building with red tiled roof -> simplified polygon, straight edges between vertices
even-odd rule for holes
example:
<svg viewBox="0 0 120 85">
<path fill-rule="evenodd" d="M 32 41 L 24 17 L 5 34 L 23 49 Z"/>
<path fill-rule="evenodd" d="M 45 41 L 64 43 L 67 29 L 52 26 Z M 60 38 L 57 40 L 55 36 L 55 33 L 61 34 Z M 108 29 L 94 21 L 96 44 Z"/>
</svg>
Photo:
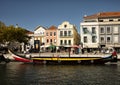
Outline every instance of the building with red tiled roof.
<svg viewBox="0 0 120 85">
<path fill-rule="evenodd" d="M 111 18 L 115 17 L 113 18 L 118 17 L 120 16 L 120 12 L 102 12 L 88 16 L 84 16 L 84 19 L 89 19 L 102 18 Z"/>
<path fill-rule="evenodd" d="M 82 18 L 84 19 L 83 22 L 80 23 L 81 37 L 81 42 L 83 43 L 83 47 L 91 50 L 92 49 L 97 49 L 99 46 L 99 48 L 106 47 L 115 47 L 115 48 L 119 53 L 120 45 L 120 12 L 99 12 L 101 13 L 92 14 L 94 15 L 90 15 L 88 16 L 86 15 Z"/>
<path fill-rule="evenodd" d="M 27 35 L 29 36 L 33 36 L 34 32 L 30 31 L 27 30 Z"/>
<path fill-rule="evenodd" d="M 52 26 L 47 29 L 46 30 L 46 47 L 50 46 L 51 44 L 57 46 L 57 27 L 53 25 L 54 26 Z"/>
<path fill-rule="evenodd" d="M 53 25 L 46 30 L 57 30 L 57 27 Z"/>
</svg>

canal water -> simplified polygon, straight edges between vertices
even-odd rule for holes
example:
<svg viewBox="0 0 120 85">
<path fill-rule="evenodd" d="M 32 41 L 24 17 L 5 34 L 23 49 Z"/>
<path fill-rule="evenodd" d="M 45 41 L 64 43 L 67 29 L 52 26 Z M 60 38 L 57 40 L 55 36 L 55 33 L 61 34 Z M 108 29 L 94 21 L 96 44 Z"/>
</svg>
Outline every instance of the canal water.
<svg viewBox="0 0 120 85">
<path fill-rule="evenodd" d="M 0 85 L 120 85 L 120 62 L 119 62 L 116 64 L 110 64 L 110 63 L 103 65 L 39 65 L 25 64 L 17 62 L 11 62 L 7 64 L 0 64 Z"/>
</svg>

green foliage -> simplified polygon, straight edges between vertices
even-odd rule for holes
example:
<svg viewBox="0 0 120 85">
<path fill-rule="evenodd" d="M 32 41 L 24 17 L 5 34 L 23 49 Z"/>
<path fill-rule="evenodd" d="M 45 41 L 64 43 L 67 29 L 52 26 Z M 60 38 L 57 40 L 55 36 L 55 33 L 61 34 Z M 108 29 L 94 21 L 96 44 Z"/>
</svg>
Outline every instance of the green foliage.
<svg viewBox="0 0 120 85">
<path fill-rule="evenodd" d="M 20 27 L 16 28 L 12 25 L 10 26 L 4 26 L 0 27 L 0 43 L 4 43 L 8 42 L 9 43 L 14 42 L 18 42 L 23 43 L 21 42 L 27 43 L 27 42 L 29 38 L 26 34 L 28 32 L 26 30 Z"/>
<path fill-rule="evenodd" d="M 0 20 L 0 28 L 7 26 L 2 22 Z"/>
</svg>

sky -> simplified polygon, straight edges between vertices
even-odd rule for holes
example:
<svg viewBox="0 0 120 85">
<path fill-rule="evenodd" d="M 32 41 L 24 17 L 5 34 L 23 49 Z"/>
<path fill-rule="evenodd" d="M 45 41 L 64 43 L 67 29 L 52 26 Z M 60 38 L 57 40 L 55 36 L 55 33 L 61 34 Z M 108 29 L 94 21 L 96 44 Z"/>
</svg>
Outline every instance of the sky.
<svg viewBox="0 0 120 85">
<path fill-rule="evenodd" d="M 48 28 L 53 25 L 57 27 L 65 21 L 69 21 L 72 24 L 76 25 L 79 32 L 80 26 L 80 22 L 84 21 L 83 20 L 84 15 L 90 15 L 95 14 L 101 12 L 114 12 L 119 11 L 120 13 L 120 0 L 0 0 L 0 21 L 4 22 L 7 26 L 12 25 L 16 26 L 15 25 L 17 24 L 21 27 L 27 29 L 31 31 L 34 31 L 37 26 L 42 26 Z"/>
</svg>

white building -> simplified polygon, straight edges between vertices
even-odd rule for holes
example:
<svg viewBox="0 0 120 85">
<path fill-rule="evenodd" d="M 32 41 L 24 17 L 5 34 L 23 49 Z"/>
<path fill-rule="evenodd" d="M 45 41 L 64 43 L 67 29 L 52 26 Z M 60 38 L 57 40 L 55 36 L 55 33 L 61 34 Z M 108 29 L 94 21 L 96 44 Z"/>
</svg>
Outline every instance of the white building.
<svg viewBox="0 0 120 85">
<path fill-rule="evenodd" d="M 36 29 L 34 31 L 34 46 L 36 50 L 39 50 L 40 48 L 40 46 L 44 45 L 46 41 L 45 42 L 46 38 L 45 40 L 46 33 L 44 32 L 46 32 L 46 28 L 41 26 L 40 26 L 36 27 Z"/>
<path fill-rule="evenodd" d="M 81 42 L 83 43 L 83 47 L 86 48 L 94 49 L 95 47 L 97 50 L 98 46 L 99 48 L 106 47 L 111 47 L 109 46 L 115 47 L 116 50 L 119 51 L 120 45 L 120 28 L 119 30 L 120 26 L 120 12 L 101 12 L 103 13 L 99 13 L 88 16 L 84 16 L 84 18 L 83 22 L 80 23 L 81 37 Z"/>
<path fill-rule="evenodd" d="M 68 21 L 64 21 L 61 25 L 58 26 L 58 46 L 62 46 L 66 47 L 66 50 L 68 46 L 69 47 L 75 45 L 79 45 L 79 37 L 76 26 L 72 24 L 71 25 Z"/>
</svg>

